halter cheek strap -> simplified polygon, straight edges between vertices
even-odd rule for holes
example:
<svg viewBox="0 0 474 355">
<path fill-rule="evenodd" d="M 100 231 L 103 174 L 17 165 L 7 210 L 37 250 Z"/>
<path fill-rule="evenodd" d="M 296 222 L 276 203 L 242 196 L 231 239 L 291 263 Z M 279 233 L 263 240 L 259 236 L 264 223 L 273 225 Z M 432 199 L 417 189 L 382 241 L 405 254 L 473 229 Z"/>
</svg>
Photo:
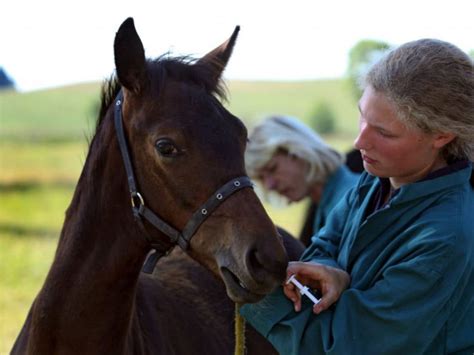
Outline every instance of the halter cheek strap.
<svg viewBox="0 0 474 355">
<path fill-rule="evenodd" d="M 143 272 L 149 273 L 153 272 L 155 265 L 161 257 L 168 254 L 177 243 L 185 252 L 189 247 L 190 240 L 200 226 L 212 213 L 216 208 L 232 194 L 244 188 L 253 186 L 248 176 L 243 176 L 235 178 L 227 182 L 214 193 L 192 216 L 185 226 L 182 232 L 178 231 L 167 223 L 146 206 L 142 195 L 138 192 L 136 182 L 124 131 L 122 116 L 122 111 L 123 95 L 121 90 L 115 101 L 114 122 L 117 136 L 127 176 L 133 214 L 137 222 L 143 230 L 153 252 L 149 254 L 143 268 Z M 150 223 L 170 239 L 166 242 L 156 238 L 152 238 L 147 232 L 143 223 L 143 218 Z"/>
</svg>

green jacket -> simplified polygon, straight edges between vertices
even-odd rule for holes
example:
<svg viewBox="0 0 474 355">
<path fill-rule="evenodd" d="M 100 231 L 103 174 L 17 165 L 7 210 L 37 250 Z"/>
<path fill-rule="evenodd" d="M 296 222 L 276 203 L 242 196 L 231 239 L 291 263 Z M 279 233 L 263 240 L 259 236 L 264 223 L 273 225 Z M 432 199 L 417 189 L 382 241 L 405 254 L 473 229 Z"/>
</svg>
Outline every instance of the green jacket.
<svg viewBox="0 0 474 355">
<path fill-rule="evenodd" d="M 313 234 L 316 234 L 324 225 L 330 212 L 343 197 L 348 190 L 356 185 L 360 175 L 353 172 L 343 164 L 328 178 L 325 184 L 322 195 L 320 200 L 314 217 L 313 230 Z"/>
<path fill-rule="evenodd" d="M 472 166 L 451 174 L 403 186 L 389 204 L 366 218 L 363 214 L 380 183 L 379 179 L 364 173 L 357 187 L 349 192 L 329 217 L 326 225 L 303 255 L 303 259 L 342 268 L 351 275 L 351 284 L 334 306 L 317 316 L 312 313 L 311 304 L 304 296 L 302 311 L 294 313 L 292 303 L 283 295 L 281 287 L 257 304 L 242 306 L 241 312 L 248 322 L 267 338 L 281 354 L 440 354 L 455 353 L 472 355 L 474 351 L 474 191 L 469 182 Z"/>
</svg>

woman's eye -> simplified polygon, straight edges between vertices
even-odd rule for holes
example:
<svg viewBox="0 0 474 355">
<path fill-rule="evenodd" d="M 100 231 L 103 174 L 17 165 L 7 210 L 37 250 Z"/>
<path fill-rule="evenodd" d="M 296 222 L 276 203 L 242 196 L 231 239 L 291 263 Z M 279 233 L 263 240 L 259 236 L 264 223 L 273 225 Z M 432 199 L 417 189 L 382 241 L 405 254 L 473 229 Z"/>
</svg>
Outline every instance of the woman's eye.
<svg viewBox="0 0 474 355">
<path fill-rule="evenodd" d="M 387 132 L 383 131 L 379 131 L 379 134 L 386 138 L 392 138 L 395 136 Z"/>
<path fill-rule="evenodd" d="M 167 139 L 162 139 L 157 141 L 155 145 L 157 150 L 162 156 L 169 157 L 176 156 L 179 152 L 173 142 Z"/>
</svg>

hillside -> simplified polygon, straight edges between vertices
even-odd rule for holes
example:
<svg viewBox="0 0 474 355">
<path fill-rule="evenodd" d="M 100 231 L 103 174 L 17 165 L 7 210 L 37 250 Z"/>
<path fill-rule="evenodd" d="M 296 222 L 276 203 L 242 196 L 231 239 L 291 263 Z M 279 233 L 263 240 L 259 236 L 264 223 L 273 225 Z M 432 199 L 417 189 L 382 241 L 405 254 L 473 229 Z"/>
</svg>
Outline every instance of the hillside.
<svg viewBox="0 0 474 355">
<path fill-rule="evenodd" d="M 82 140 L 85 136 L 89 136 L 94 127 L 100 98 L 101 83 L 90 83 L 25 93 L 19 93 L 11 91 L 0 92 L 0 138 L 10 140 L 46 141 L 57 140 Z M 326 80 L 324 81 L 289 82 L 245 82 L 235 81 L 227 82 L 229 100 L 226 104 L 230 111 L 240 118 L 250 127 L 267 114 L 285 114 L 297 116 L 307 123 L 318 104 L 324 101 L 330 106 L 337 119 L 337 128 L 340 135 L 350 137 L 354 135 L 357 127 L 356 123 L 358 115 L 355 101 L 351 97 L 346 82 L 342 80 Z"/>
</svg>

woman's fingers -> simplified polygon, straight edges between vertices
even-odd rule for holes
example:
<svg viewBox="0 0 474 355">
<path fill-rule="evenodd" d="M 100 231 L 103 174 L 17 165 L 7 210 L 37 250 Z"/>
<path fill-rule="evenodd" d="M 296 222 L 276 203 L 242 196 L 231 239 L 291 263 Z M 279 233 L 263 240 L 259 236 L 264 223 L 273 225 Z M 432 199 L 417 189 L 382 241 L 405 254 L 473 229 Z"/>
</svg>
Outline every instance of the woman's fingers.
<svg viewBox="0 0 474 355">
<path fill-rule="evenodd" d="M 305 262 L 290 262 L 286 272 L 288 277 L 294 274 L 296 274 L 299 281 L 303 283 L 314 283 L 325 279 L 326 275 L 325 268 L 327 267 L 324 265 Z M 308 284 L 308 286 L 315 287 L 313 286 Z"/>
<path fill-rule="evenodd" d="M 341 294 L 350 284 L 350 276 L 343 270 L 325 265 L 306 262 L 291 262 L 287 269 L 287 274 L 288 278 L 294 274 L 300 283 L 311 288 L 316 288 L 321 292 L 322 296 L 319 303 L 313 306 L 314 313 L 318 314 L 327 309 L 338 300 Z M 295 293 L 299 295 L 298 300 L 300 301 L 301 297 L 295 287 L 288 287 L 288 294 L 285 292 L 291 300 Z M 295 309 L 301 310 L 301 302 L 298 303 L 298 307 L 295 302 Z"/>
<path fill-rule="evenodd" d="M 301 310 L 301 296 L 299 292 L 293 284 L 285 284 L 284 286 L 283 284 L 283 289 L 284 293 L 286 296 L 288 298 L 293 302 L 295 311 L 297 311 L 297 312 Z"/>
<path fill-rule="evenodd" d="M 339 299 L 343 291 L 349 286 L 350 282 L 350 277 L 348 273 L 343 270 L 330 267 L 327 267 L 326 271 L 328 274 L 327 282 L 322 283 L 322 297 L 320 302 L 313 309 L 314 312 L 318 314 L 327 309 Z"/>
<path fill-rule="evenodd" d="M 338 300 L 339 296 L 333 287 L 325 292 L 323 290 L 323 295 L 321 298 L 319 303 L 313 306 L 313 312 L 317 314 L 318 314 L 327 309 Z"/>
</svg>

